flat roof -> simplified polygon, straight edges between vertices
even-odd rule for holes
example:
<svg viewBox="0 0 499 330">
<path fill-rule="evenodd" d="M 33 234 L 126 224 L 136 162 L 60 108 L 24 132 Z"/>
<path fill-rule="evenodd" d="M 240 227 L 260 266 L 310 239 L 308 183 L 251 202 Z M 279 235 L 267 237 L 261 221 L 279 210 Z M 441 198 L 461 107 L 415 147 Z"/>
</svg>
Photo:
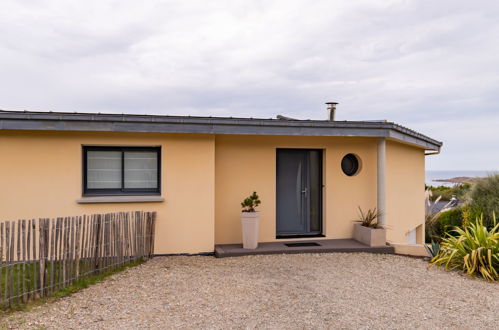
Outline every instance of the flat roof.
<svg viewBox="0 0 499 330">
<path fill-rule="evenodd" d="M 128 132 L 181 133 L 216 134 L 272 135 L 313 136 L 360 137 L 383 137 L 401 141 L 429 150 L 439 151 L 443 143 L 410 129 L 392 122 L 384 121 L 340 121 L 318 120 L 274 119 L 252 118 L 180 116 L 158 115 L 93 113 L 23 111 L 0 110 L 0 130 L 36 130 L 59 131 L 95 131 Z"/>
</svg>

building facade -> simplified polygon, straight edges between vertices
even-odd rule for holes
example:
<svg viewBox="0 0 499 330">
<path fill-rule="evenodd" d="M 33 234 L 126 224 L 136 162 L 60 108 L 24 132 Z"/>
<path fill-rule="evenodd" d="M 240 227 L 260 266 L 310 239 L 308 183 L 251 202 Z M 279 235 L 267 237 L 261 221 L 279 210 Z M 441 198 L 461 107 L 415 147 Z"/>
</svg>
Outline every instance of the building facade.
<svg viewBox="0 0 499 330">
<path fill-rule="evenodd" d="M 394 243 L 424 243 L 424 176 L 426 155 L 439 152 L 442 143 L 394 123 L 275 119 L 261 119 L 27 112 L 26 112 L 0 111 L 0 221 L 33 218 L 140 210 L 157 212 L 155 254 L 165 254 L 213 252 L 215 244 L 241 243 L 240 202 L 255 190 L 262 200 L 259 240 L 263 242 L 282 240 L 351 238 L 354 220 L 358 217 L 358 208 L 365 210 L 376 207 L 383 213 L 382 220 L 387 228 L 387 241 Z"/>
</svg>

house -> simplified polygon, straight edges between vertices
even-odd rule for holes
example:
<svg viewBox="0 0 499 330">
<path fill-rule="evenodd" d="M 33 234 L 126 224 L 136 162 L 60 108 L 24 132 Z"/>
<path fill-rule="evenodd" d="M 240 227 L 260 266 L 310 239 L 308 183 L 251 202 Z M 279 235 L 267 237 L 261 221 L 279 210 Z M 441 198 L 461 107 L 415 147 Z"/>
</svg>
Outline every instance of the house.
<svg viewBox="0 0 499 330">
<path fill-rule="evenodd" d="M 387 121 L 334 121 L 335 104 L 329 104 L 330 120 L 268 119 L 81 113 L 0 111 L 0 220 L 8 220 L 136 210 L 157 211 L 155 254 L 165 254 L 213 252 L 215 244 L 241 243 L 240 202 L 252 192 L 257 190 L 262 201 L 259 240 L 265 242 L 288 240 L 352 238 L 353 221 L 358 217 L 358 206 L 365 210 L 376 207 L 383 212 L 380 220 L 388 226 L 387 240 L 392 243 L 424 242 L 424 209 L 425 155 L 439 153 L 442 143 L 402 126 Z"/>
</svg>

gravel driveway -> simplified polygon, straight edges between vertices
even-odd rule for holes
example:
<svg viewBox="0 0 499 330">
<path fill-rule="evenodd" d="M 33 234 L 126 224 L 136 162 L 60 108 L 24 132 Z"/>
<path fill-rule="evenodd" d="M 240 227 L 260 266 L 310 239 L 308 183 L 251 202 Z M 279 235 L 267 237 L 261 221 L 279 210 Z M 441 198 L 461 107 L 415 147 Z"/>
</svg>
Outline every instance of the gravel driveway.
<svg viewBox="0 0 499 330">
<path fill-rule="evenodd" d="M 5 326 L 15 328 L 70 328 L 101 329 L 156 328 L 288 328 L 296 329 L 313 328 L 452 328 L 498 329 L 499 321 L 499 285 L 434 267 L 429 269 L 426 262 L 419 259 L 390 255 L 336 253 L 330 254 L 275 255 L 216 259 L 212 257 L 161 257 L 116 275 L 101 283 L 55 302 L 36 307 L 28 312 L 18 312 L 1 321 Z"/>
</svg>

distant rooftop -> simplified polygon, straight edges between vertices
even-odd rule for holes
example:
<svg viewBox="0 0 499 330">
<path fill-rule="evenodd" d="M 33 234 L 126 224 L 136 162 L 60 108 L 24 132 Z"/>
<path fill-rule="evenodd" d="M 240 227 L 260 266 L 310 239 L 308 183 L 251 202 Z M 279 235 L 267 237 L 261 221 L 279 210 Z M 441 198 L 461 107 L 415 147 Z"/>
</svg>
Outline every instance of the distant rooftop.
<svg viewBox="0 0 499 330">
<path fill-rule="evenodd" d="M 95 131 L 128 132 L 183 133 L 218 134 L 269 135 L 318 136 L 386 137 L 420 147 L 427 150 L 439 151 L 443 143 L 410 129 L 392 122 L 384 121 L 343 121 L 321 120 L 299 120 L 281 116 L 277 119 L 224 117 L 177 116 L 161 115 L 125 114 L 95 113 L 23 111 L 0 110 L 0 130 L 35 130 L 58 131 Z"/>
</svg>

